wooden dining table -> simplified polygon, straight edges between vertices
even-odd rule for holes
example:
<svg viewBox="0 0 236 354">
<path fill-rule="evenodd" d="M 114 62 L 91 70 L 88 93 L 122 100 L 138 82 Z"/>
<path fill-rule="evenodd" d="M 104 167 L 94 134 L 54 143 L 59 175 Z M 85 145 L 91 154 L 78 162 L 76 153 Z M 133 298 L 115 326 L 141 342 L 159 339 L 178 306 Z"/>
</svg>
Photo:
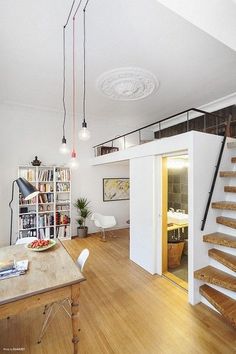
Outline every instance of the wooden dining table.
<svg viewBox="0 0 236 354">
<path fill-rule="evenodd" d="M 58 240 L 55 246 L 45 251 L 38 252 L 27 249 L 24 245 L 16 245 L 0 248 L 0 261 L 14 259 L 16 261 L 28 259 L 29 263 L 29 268 L 25 274 L 15 277 L 0 280 L 0 319 L 6 318 L 10 316 L 14 316 L 22 312 L 68 298 L 71 299 L 72 340 L 74 348 L 74 354 L 78 354 L 78 346 L 79 340 L 78 336 L 79 326 L 79 306 L 80 284 L 85 279 L 81 272 L 64 247 L 62 243 Z"/>
</svg>

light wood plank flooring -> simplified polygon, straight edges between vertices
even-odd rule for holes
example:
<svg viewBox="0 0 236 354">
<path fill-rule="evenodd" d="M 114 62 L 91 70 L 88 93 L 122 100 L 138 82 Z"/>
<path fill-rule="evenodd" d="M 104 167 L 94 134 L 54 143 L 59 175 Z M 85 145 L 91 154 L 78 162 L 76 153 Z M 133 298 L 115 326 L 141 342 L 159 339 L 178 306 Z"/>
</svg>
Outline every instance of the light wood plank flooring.
<svg viewBox="0 0 236 354">
<path fill-rule="evenodd" d="M 173 354 L 236 353 L 236 332 L 222 321 L 219 315 L 200 304 L 194 307 L 188 304 L 186 292 L 165 279 L 158 276 L 152 276 L 134 263 L 128 259 L 129 240 L 127 230 L 117 232 L 117 238 L 109 238 L 107 242 L 102 243 L 97 235 L 83 239 L 76 239 L 63 242 L 72 257 L 76 259 L 81 250 L 86 247 L 90 249 L 90 256 L 84 270 L 87 281 L 81 284 L 81 309 L 80 354 Z M 64 312 L 60 311 L 44 337 L 41 344 L 37 344 L 37 338 L 43 321 L 42 308 L 12 318 L 0 321 L 0 353 L 7 353 L 3 348 L 25 348 L 24 351 L 14 351 L 15 353 L 34 354 L 72 354 L 71 333 L 71 322 Z"/>
</svg>

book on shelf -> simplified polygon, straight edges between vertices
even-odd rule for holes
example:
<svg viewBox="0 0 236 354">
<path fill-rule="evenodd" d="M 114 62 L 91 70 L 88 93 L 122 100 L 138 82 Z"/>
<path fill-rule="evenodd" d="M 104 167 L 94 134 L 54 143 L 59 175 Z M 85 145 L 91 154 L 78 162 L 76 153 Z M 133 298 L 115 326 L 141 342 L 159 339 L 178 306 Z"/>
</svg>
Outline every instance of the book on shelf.
<svg viewBox="0 0 236 354">
<path fill-rule="evenodd" d="M 70 237 L 70 230 L 69 225 L 63 225 L 61 226 L 57 226 L 56 229 L 56 236 L 57 238 L 61 238 Z"/>
<path fill-rule="evenodd" d="M 44 168 L 46 169 L 40 169 L 38 173 L 38 179 L 39 183 L 41 181 L 53 181 L 54 176 L 53 173 L 53 169 L 48 169 Z"/>
<path fill-rule="evenodd" d="M 67 182 L 57 182 L 56 189 L 57 192 L 70 192 L 70 184 Z"/>
<path fill-rule="evenodd" d="M 52 184 L 48 183 L 43 183 L 39 182 L 39 186 L 38 188 L 40 192 L 53 192 L 53 188 Z"/>
<path fill-rule="evenodd" d="M 19 229 L 25 229 L 36 228 L 36 214 L 27 214 L 25 215 L 20 215 L 19 220 Z"/>
<path fill-rule="evenodd" d="M 35 229 L 27 230 L 29 229 L 21 230 L 19 232 L 19 238 L 30 237 L 37 237 L 37 232 L 36 227 Z"/>
<path fill-rule="evenodd" d="M 40 193 L 38 196 L 38 200 L 40 204 L 50 203 L 54 202 L 54 195 L 51 193 Z"/>
<path fill-rule="evenodd" d="M 36 180 L 35 171 L 35 169 L 33 168 L 24 168 L 22 169 L 21 169 L 20 173 L 20 177 L 24 178 L 29 181 L 32 182 Z"/>
<path fill-rule="evenodd" d="M 53 226 L 54 224 L 54 215 L 50 214 L 43 214 L 38 216 L 38 223 L 39 227 Z"/>
<path fill-rule="evenodd" d="M 56 180 L 59 181 L 69 181 L 70 179 L 70 169 L 68 168 L 56 168 Z"/>
</svg>

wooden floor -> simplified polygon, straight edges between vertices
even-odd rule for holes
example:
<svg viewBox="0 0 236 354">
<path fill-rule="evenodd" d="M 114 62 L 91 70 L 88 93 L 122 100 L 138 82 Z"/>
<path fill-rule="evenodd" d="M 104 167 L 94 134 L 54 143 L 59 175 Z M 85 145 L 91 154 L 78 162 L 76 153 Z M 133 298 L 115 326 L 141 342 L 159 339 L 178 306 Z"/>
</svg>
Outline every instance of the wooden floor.
<svg viewBox="0 0 236 354">
<path fill-rule="evenodd" d="M 87 281 L 81 284 L 81 309 L 80 354 L 104 354 L 108 353 L 131 354 L 193 354 L 236 353 L 236 332 L 223 322 L 218 315 L 201 304 L 193 307 L 187 303 L 187 296 L 186 292 L 165 279 L 158 276 L 152 276 L 134 263 L 128 259 L 129 239 L 125 230 L 118 232 L 118 237 L 110 239 L 105 243 L 101 242 L 98 236 L 94 236 L 83 239 L 75 239 L 64 242 L 71 255 L 75 259 L 83 248 L 88 247 L 90 251 L 90 256 L 84 270 Z M 0 353 L 8 352 L 3 348 L 15 348 L 14 352 L 28 354 L 72 354 L 71 333 L 71 322 L 64 312 L 60 311 L 43 339 L 41 344 L 37 344 L 37 338 L 43 321 L 42 308 L 12 318 L 0 321 Z"/>
</svg>

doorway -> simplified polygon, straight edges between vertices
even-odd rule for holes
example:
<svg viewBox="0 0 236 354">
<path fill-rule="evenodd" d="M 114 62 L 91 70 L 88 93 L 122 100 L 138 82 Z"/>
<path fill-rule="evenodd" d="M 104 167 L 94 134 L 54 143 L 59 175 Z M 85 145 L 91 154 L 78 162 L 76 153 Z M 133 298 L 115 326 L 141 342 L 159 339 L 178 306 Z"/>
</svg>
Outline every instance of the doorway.
<svg viewBox="0 0 236 354">
<path fill-rule="evenodd" d="M 188 289 L 188 155 L 184 155 L 164 157 L 163 159 L 162 178 L 162 271 L 163 275 L 186 290 Z"/>
</svg>

